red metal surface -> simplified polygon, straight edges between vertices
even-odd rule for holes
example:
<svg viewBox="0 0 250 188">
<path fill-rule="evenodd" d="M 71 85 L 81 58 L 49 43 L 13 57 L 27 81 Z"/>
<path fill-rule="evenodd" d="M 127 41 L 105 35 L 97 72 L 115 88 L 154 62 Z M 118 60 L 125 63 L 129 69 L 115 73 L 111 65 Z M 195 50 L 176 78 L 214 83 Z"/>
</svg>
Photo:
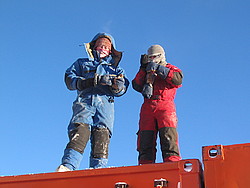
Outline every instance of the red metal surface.
<svg viewBox="0 0 250 188">
<path fill-rule="evenodd" d="M 128 184 L 128 188 L 154 188 L 154 180 L 164 179 L 168 181 L 167 186 L 169 188 L 202 188 L 202 171 L 200 162 L 196 159 L 191 159 L 189 160 L 183 160 L 178 162 L 174 162 L 142 165 L 140 166 L 117 167 L 98 169 L 89 169 L 76 171 L 64 172 L 50 173 L 26 175 L 0 177 L 0 188 L 64 188 L 75 187 L 98 188 L 114 188 L 116 183 L 121 182 Z"/>
<path fill-rule="evenodd" d="M 203 147 L 203 158 L 204 170 L 205 188 L 250 188 L 250 143 L 245 144 L 241 144 L 231 145 L 226 146 L 220 145 L 209 146 Z"/>
</svg>

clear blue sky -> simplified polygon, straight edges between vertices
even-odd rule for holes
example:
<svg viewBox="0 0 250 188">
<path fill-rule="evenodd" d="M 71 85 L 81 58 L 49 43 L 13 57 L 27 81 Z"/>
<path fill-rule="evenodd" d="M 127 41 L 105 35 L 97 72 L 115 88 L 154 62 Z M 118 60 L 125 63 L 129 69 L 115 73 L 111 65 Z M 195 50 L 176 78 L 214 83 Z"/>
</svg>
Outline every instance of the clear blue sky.
<svg viewBox="0 0 250 188">
<path fill-rule="evenodd" d="M 64 72 L 77 58 L 86 56 L 83 48 L 78 45 L 90 41 L 97 32 L 108 32 L 115 38 L 117 49 L 125 52 L 120 65 L 125 69 L 130 82 L 138 71 L 140 54 L 145 53 L 148 47 L 153 44 L 160 44 L 165 48 L 168 61 L 182 69 L 185 76 L 183 83 L 183 87 L 179 89 L 176 98 L 177 112 L 179 120 L 179 139 L 182 157 L 186 159 L 196 158 L 202 160 L 202 146 L 206 146 L 218 144 L 227 145 L 249 142 L 250 122 L 249 114 L 250 94 L 249 79 L 250 61 L 250 2 L 246 0 L 188 0 L 171 1 L 167 0 L 133 0 L 122 1 L 110 0 L 105 1 L 63 0 L 0 0 L 0 84 L 1 88 L 0 97 L 0 141 L 1 145 L 0 166 L 0 175 L 15 175 L 33 173 L 53 172 L 59 164 L 67 141 L 67 126 L 72 114 L 71 106 L 76 96 L 76 92 L 68 91 L 64 83 Z M 131 84 L 126 95 L 116 99 L 114 134 L 111 141 L 109 162 L 109 166 L 126 166 L 137 165 L 136 134 L 138 127 L 139 113 L 142 102 L 142 96 L 133 90 Z M 89 150 L 88 144 L 81 165 L 81 169 L 88 168 Z M 161 162 L 161 154 L 158 153 L 157 162 Z"/>
</svg>

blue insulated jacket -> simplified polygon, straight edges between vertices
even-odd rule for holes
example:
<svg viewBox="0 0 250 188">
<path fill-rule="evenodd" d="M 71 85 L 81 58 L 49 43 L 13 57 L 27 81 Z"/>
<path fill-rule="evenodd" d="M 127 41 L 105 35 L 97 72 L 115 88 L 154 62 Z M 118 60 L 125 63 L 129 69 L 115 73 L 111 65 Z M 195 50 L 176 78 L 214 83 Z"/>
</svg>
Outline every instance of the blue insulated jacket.
<svg viewBox="0 0 250 188">
<path fill-rule="evenodd" d="M 129 82 L 125 75 L 125 70 L 118 66 L 122 56 L 122 53 L 115 50 L 114 40 L 111 36 L 104 33 L 100 33 L 95 36 L 91 42 L 85 44 L 85 48 L 88 54 L 88 58 L 81 58 L 76 61 L 66 70 L 65 77 L 65 81 L 66 85 L 69 90 L 77 90 L 77 97 L 73 104 L 73 115 L 68 128 L 69 132 L 75 129 L 76 123 L 81 123 L 88 124 L 92 126 L 103 126 L 107 127 L 110 131 L 110 135 L 112 134 L 114 118 L 114 97 L 119 97 L 126 93 L 129 83 Z M 122 76 L 125 80 L 124 86 L 122 90 L 114 91 L 111 86 L 106 85 L 94 84 L 87 87 L 82 90 L 78 90 L 77 83 L 78 79 L 85 80 L 92 79 L 96 78 L 96 75 L 103 75 Z M 94 49 L 93 49 L 95 42 L 98 38 L 104 36 L 109 38 L 112 43 L 111 55 L 104 58 L 100 59 Z"/>
<path fill-rule="evenodd" d="M 118 52 L 115 48 L 115 44 L 114 40 L 112 36 L 105 33 L 98 33 L 92 40 L 90 43 L 86 43 L 85 46 L 88 56 L 88 58 L 80 58 L 75 62 L 66 70 L 65 77 L 65 82 L 69 90 L 77 90 L 77 79 L 88 79 L 93 78 L 97 75 L 123 75 L 125 82 L 125 89 L 124 89 L 118 93 L 113 93 L 109 86 L 103 85 L 96 85 L 95 87 L 91 87 L 87 88 L 82 91 L 77 91 L 79 97 L 83 96 L 88 93 L 91 94 L 97 94 L 118 97 L 124 94 L 127 90 L 129 83 L 128 79 L 126 78 L 125 71 L 119 65 L 122 56 L 122 52 Z M 111 52 L 113 52 L 109 56 L 102 59 L 98 58 L 93 49 L 96 40 L 101 37 L 106 37 L 111 40 L 112 46 Z"/>
</svg>

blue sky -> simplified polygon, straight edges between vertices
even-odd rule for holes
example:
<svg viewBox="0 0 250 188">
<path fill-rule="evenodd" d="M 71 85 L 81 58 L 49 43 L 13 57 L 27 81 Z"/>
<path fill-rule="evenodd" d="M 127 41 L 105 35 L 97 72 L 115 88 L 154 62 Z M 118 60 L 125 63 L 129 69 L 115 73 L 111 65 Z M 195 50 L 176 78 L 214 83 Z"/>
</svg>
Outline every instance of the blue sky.
<svg viewBox="0 0 250 188">
<path fill-rule="evenodd" d="M 140 55 L 146 52 L 147 48 L 153 44 L 161 44 L 165 49 L 168 62 L 179 67 L 184 73 L 183 87 L 178 90 L 176 98 L 177 113 L 179 120 L 178 128 L 180 148 L 183 159 L 202 159 L 202 146 L 207 146 L 219 144 L 226 145 L 245 143 L 249 143 L 250 121 L 249 115 L 250 93 L 249 80 L 250 58 L 250 29 L 249 16 L 250 2 L 246 0 L 208 0 L 204 1 L 196 0 L 180 0 L 176 1 L 164 0 L 111 1 L 57 0 L 0 0 L 0 82 L 1 86 L 0 99 L 0 141 L 1 145 L 0 168 L 0 176 L 36 173 L 53 172 L 59 164 L 67 141 L 67 126 L 71 116 L 71 106 L 76 96 L 76 92 L 68 91 L 64 83 L 64 72 L 77 58 L 86 56 L 83 48 L 78 45 L 90 41 L 97 32 L 108 32 L 115 38 L 117 49 L 123 51 L 124 55 L 120 65 L 126 70 L 127 77 L 132 80 L 138 71 Z M 142 96 L 133 90 L 131 86 L 125 96 L 116 99 L 114 134 L 111 140 L 110 149 L 109 166 L 126 166 L 137 165 L 136 136 L 138 125 L 140 107 L 143 101 Z M 89 150 L 89 144 L 85 151 L 81 169 L 88 168 Z M 157 162 L 161 162 L 161 153 L 157 152 Z"/>
</svg>

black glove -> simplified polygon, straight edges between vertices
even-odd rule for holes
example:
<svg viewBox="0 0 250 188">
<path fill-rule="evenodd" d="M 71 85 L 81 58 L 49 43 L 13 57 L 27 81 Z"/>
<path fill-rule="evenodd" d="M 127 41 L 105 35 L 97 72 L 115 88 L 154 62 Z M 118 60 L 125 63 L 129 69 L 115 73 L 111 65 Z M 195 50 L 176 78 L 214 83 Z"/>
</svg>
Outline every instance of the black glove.
<svg viewBox="0 0 250 188">
<path fill-rule="evenodd" d="M 106 75 L 100 75 L 96 74 L 95 77 L 95 85 L 105 85 L 112 86 L 112 81 L 114 78 L 114 76 Z"/>
<path fill-rule="evenodd" d="M 149 99 L 150 98 L 152 97 L 153 93 L 153 88 L 152 84 L 146 83 L 143 88 L 142 92 L 141 92 L 144 97 Z"/>
<path fill-rule="evenodd" d="M 141 54 L 140 63 L 140 68 L 146 69 L 148 62 L 148 55 L 144 54 L 142 56 Z"/>
<path fill-rule="evenodd" d="M 87 88 L 95 86 L 94 85 L 94 79 L 93 78 L 87 79 L 83 79 L 79 78 L 77 81 L 77 88 L 80 92 L 81 91 Z"/>
</svg>

